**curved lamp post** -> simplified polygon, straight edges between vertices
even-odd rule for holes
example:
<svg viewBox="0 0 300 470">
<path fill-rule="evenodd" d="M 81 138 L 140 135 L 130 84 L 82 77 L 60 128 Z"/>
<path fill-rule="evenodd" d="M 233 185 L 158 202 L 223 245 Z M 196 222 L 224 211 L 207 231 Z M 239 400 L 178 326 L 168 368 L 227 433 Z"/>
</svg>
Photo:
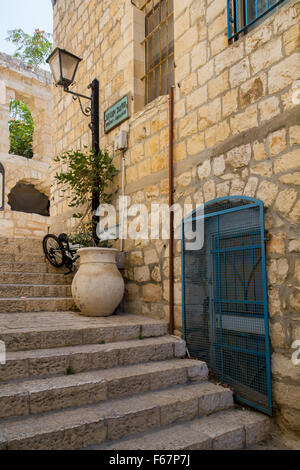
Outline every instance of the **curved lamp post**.
<svg viewBox="0 0 300 470">
<path fill-rule="evenodd" d="M 71 91 L 69 88 L 74 82 L 76 73 L 79 65 L 82 59 L 63 49 L 56 48 L 51 54 L 47 60 L 47 62 L 50 66 L 54 80 L 56 86 L 62 86 L 65 92 L 73 95 L 73 99 L 79 101 L 80 106 L 82 113 L 86 116 L 90 116 L 91 120 L 89 124 L 92 134 L 92 147 L 96 155 L 99 151 L 99 81 L 95 78 L 88 87 L 91 91 L 91 95 L 87 96 L 82 94 Z M 99 217 L 95 215 L 99 205 L 100 191 L 95 191 L 92 196 L 93 226 L 93 240 L 97 246 L 99 243 L 99 239 L 97 235 L 97 225 L 99 221 Z M 81 98 L 90 101 L 90 106 L 85 108 L 82 106 Z M 100 181 L 98 181 L 96 186 L 100 187 Z"/>
</svg>

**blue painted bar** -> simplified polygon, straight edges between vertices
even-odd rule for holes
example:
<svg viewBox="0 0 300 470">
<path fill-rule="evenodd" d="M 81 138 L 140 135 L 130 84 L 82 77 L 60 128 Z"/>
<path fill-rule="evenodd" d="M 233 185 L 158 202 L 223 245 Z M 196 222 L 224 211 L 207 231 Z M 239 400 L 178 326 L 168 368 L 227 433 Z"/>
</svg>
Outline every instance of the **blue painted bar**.
<svg viewBox="0 0 300 470">
<path fill-rule="evenodd" d="M 250 250 L 257 249 L 261 248 L 261 245 L 250 245 L 248 246 L 243 246 L 233 247 L 221 249 L 219 250 L 222 254 L 223 253 L 235 251 L 240 251 L 244 250 L 245 251 Z M 219 252 L 216 250 L 211 250 L 211 253 L 215 254 Z"/>
<path fill-rule="evenodd" d="M 264 305 L 264 302 L 262 301 L 257 301 L 241 300 L 237 300 L 231 299 L 227 300 L 219 298 L 213 298 L 212 300 L 215 302 L 233 304 L 239 304 L 260 305 Z"/>
<path fill-rule="evenodd" d="M 244 0 L 245 15 L 245 19 L 244 24 L 240 24 L 240 16 L 239 11 L 238 0 L 233 0 L 232 6 L 236 5 L 235 6 L 235 11 L 232 12 L 233 18 L 230 17 L 230 0 L 228 0 L 227 6 L 228 12 L 227 16 L 228 18 L 228 36 L 229 40 L 233 39 L 238 37 L 238 35 L 254 24 L 268 13 L 274 9 L 287 0 L 279 0 L 270 6 L 270 1 L 268 0 L 266 2 L 266 8 L 262 11 L 259 10 L 258 4 L 258 0 L 255 0 L 255 18 L 249 21 L 249 0 Z M 235 30 L 232 34 L 231 26 L 232 22 L 235 26 Z"/>
<path fill-rule="evenodd" d="M 214 346 L 226 349 L 232 351 L 240 353 L 251 354 L 255 356 L 265 357 L 265 353 L 264 352 L 256 351 L 252 351 L 248 349 L 239 348 L 237 347 L 231 346 L 227 344 L 218 343 L 214 343 Z"/>
<path fill-rule="evenodd" d="M 231 37 L 231 28 L 232 18 L 230 14 L 230 8 L 231 0 L 227 0 L 227 20 L 228 34 L 228 38 Z"/>
<path fill-rule="evenodd" d="M 245 205 L 242 207 L 238 208 L 234 208 L 222 211 L 222 213 L 226 213 L 235 212 L 241 210 L 245 210 L 251 208 L 257 207 L 259 205 L 257 204 L 248 204 L 250 205 Z M 207 218 L 216 216 L 218 213 L 214 212 L 216 213 L 205 214 L 200 216 L 197 216 L 191 219 L 185 219 L 185 222 L 188 222 L 198 220 L 205 218 L 205 219 Z"/>
<path fill-rule="evenodd" d="M 260 411 L 269 415 L 270 416 L 272 416 L 272 410 L 271 412 L 269 408 L 266 408 L 258 404 L 256 404 L 256 408 Z M 243 398 L 238 395 L 236 395 L 236 399 L 237 401 L 245 404 L 249 406 L 253 406 L 253 404 L 249 401 Z"/>
<path fill-rule="evenodd" d="M 186 331 L 185 304 L 185 258 L 184 254 L 185 248 L 185 238 L 184 221 L 182 221 L 181 238 L 181 251 L 182 257 L 181 270 L 182 280 L 181 278 L 182 286 L 182 317 L 183 337 L 186 341 Z"/>
<path fill-rule="evenodd" d="M 236 8 L 235 11 L 235 20 L 236 32 L 240 31 L 239 30 L 239 13 L 238 4 L 238 0 L 236 0 L 235 3 Z"/>
</svg>

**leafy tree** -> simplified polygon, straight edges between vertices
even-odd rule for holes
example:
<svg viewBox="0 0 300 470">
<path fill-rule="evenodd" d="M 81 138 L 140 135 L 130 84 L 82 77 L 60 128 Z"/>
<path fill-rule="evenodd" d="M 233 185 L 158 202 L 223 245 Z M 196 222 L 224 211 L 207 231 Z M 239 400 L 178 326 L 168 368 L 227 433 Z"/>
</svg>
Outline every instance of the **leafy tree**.
<svg viewBox="0 0 300 470">
<path fill-rule="evenodd" d="M 92 196 L 95 191 L 99 191 L 99 203 L 110 203 L 113 195 L 108 190 L 109 185 L 118 172 L 114 165 L 112 160 L 107 151 L 99 150 L 98 154 L 86 146 L 84 151 L 78 150 L 73 151 L 68 151 L 55 158 L 55 162 L 61 164 L 62 171 L 55 176 L 57 183 L 63 187 L 62 193 L 69 191 L 68 202 L 69 207 L 79 210 L 83 210 L 83 212 L 77 212 L 72 215 L 75 218 L 80 220 L 70 237 L 74 243 L 79 243 L 85 246 L 93 246 L 92 227 Z"/>
<path fill-rule="evenodd" d="M 46 60 L 50 53 L 52 48 L 52 43 L 51 41 L 52 35 L 36 28 L 32 36 L 26 33 L 21 29 L 15 29 L 8 31 L 8 36 L 6 39 L 16 45 L 17 49 L 13 56 L 19 58 L 29 65 L 36 67 L 46 63 Z"/>
<path fill-rule="evenodd" d="M 11 119 L 9 120 L 10 142 L 10 147 L 9 154 L 19 155 L 31 159 L 33 156 L 33 140 L 34 124 L 32 116 L 30 111 L 26 104 L 19 100 L 12 100 L 10 103 L 10 113 Z"/>
</svg>

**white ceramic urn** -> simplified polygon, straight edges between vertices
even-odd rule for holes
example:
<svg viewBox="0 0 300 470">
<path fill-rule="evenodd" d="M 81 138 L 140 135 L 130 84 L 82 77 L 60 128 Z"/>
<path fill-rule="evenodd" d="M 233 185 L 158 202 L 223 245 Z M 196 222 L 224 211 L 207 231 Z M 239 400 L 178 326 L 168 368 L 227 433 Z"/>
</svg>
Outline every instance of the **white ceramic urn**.
<svg viewBox="0 0 300 470">
<path fill-rule="evenodd" d="M 78 250 L 80 257 L 80 266 L 73 280 L 72 287 L 72 293 L 75 304 L 79 309 L 82 315 L 94 317 L 104 317 L 112 315 L 120 303 L 123 297 L 125 288 L 123 278 L 117 267 L 116 259 L 118 251 L 117 249 L 91 247 Z"/>
</svg>

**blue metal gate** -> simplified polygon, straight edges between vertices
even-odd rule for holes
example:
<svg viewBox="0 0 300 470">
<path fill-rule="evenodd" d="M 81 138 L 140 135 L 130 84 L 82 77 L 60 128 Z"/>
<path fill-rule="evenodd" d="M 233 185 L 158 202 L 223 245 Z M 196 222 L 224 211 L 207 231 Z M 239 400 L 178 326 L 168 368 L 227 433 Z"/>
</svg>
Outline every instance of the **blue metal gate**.
<svg viewBox="0 0 300 470">
<path fill-rule="evenodd" d="M 239 196 L 234 196 L 215 200 L 206 204 L 200 214 L 196 211 L 182 221 L 182 259 L 183 315 L 184 333 L 190 356 L 206 361 L 214 377 L 221 382 L 228 385 L 234 390 L 237 401 L 250 405 L 270 415 L 272 414 L 271 372 L 270 365 L 267 288 L 265 248 L 264 219 L 262 202 L 255 199 Z M 204 243 L 202 249 L 195 251 L 188 250 L 185 235 L 186 225 L 200 219 L 204 219 Z"/>
</svg>

